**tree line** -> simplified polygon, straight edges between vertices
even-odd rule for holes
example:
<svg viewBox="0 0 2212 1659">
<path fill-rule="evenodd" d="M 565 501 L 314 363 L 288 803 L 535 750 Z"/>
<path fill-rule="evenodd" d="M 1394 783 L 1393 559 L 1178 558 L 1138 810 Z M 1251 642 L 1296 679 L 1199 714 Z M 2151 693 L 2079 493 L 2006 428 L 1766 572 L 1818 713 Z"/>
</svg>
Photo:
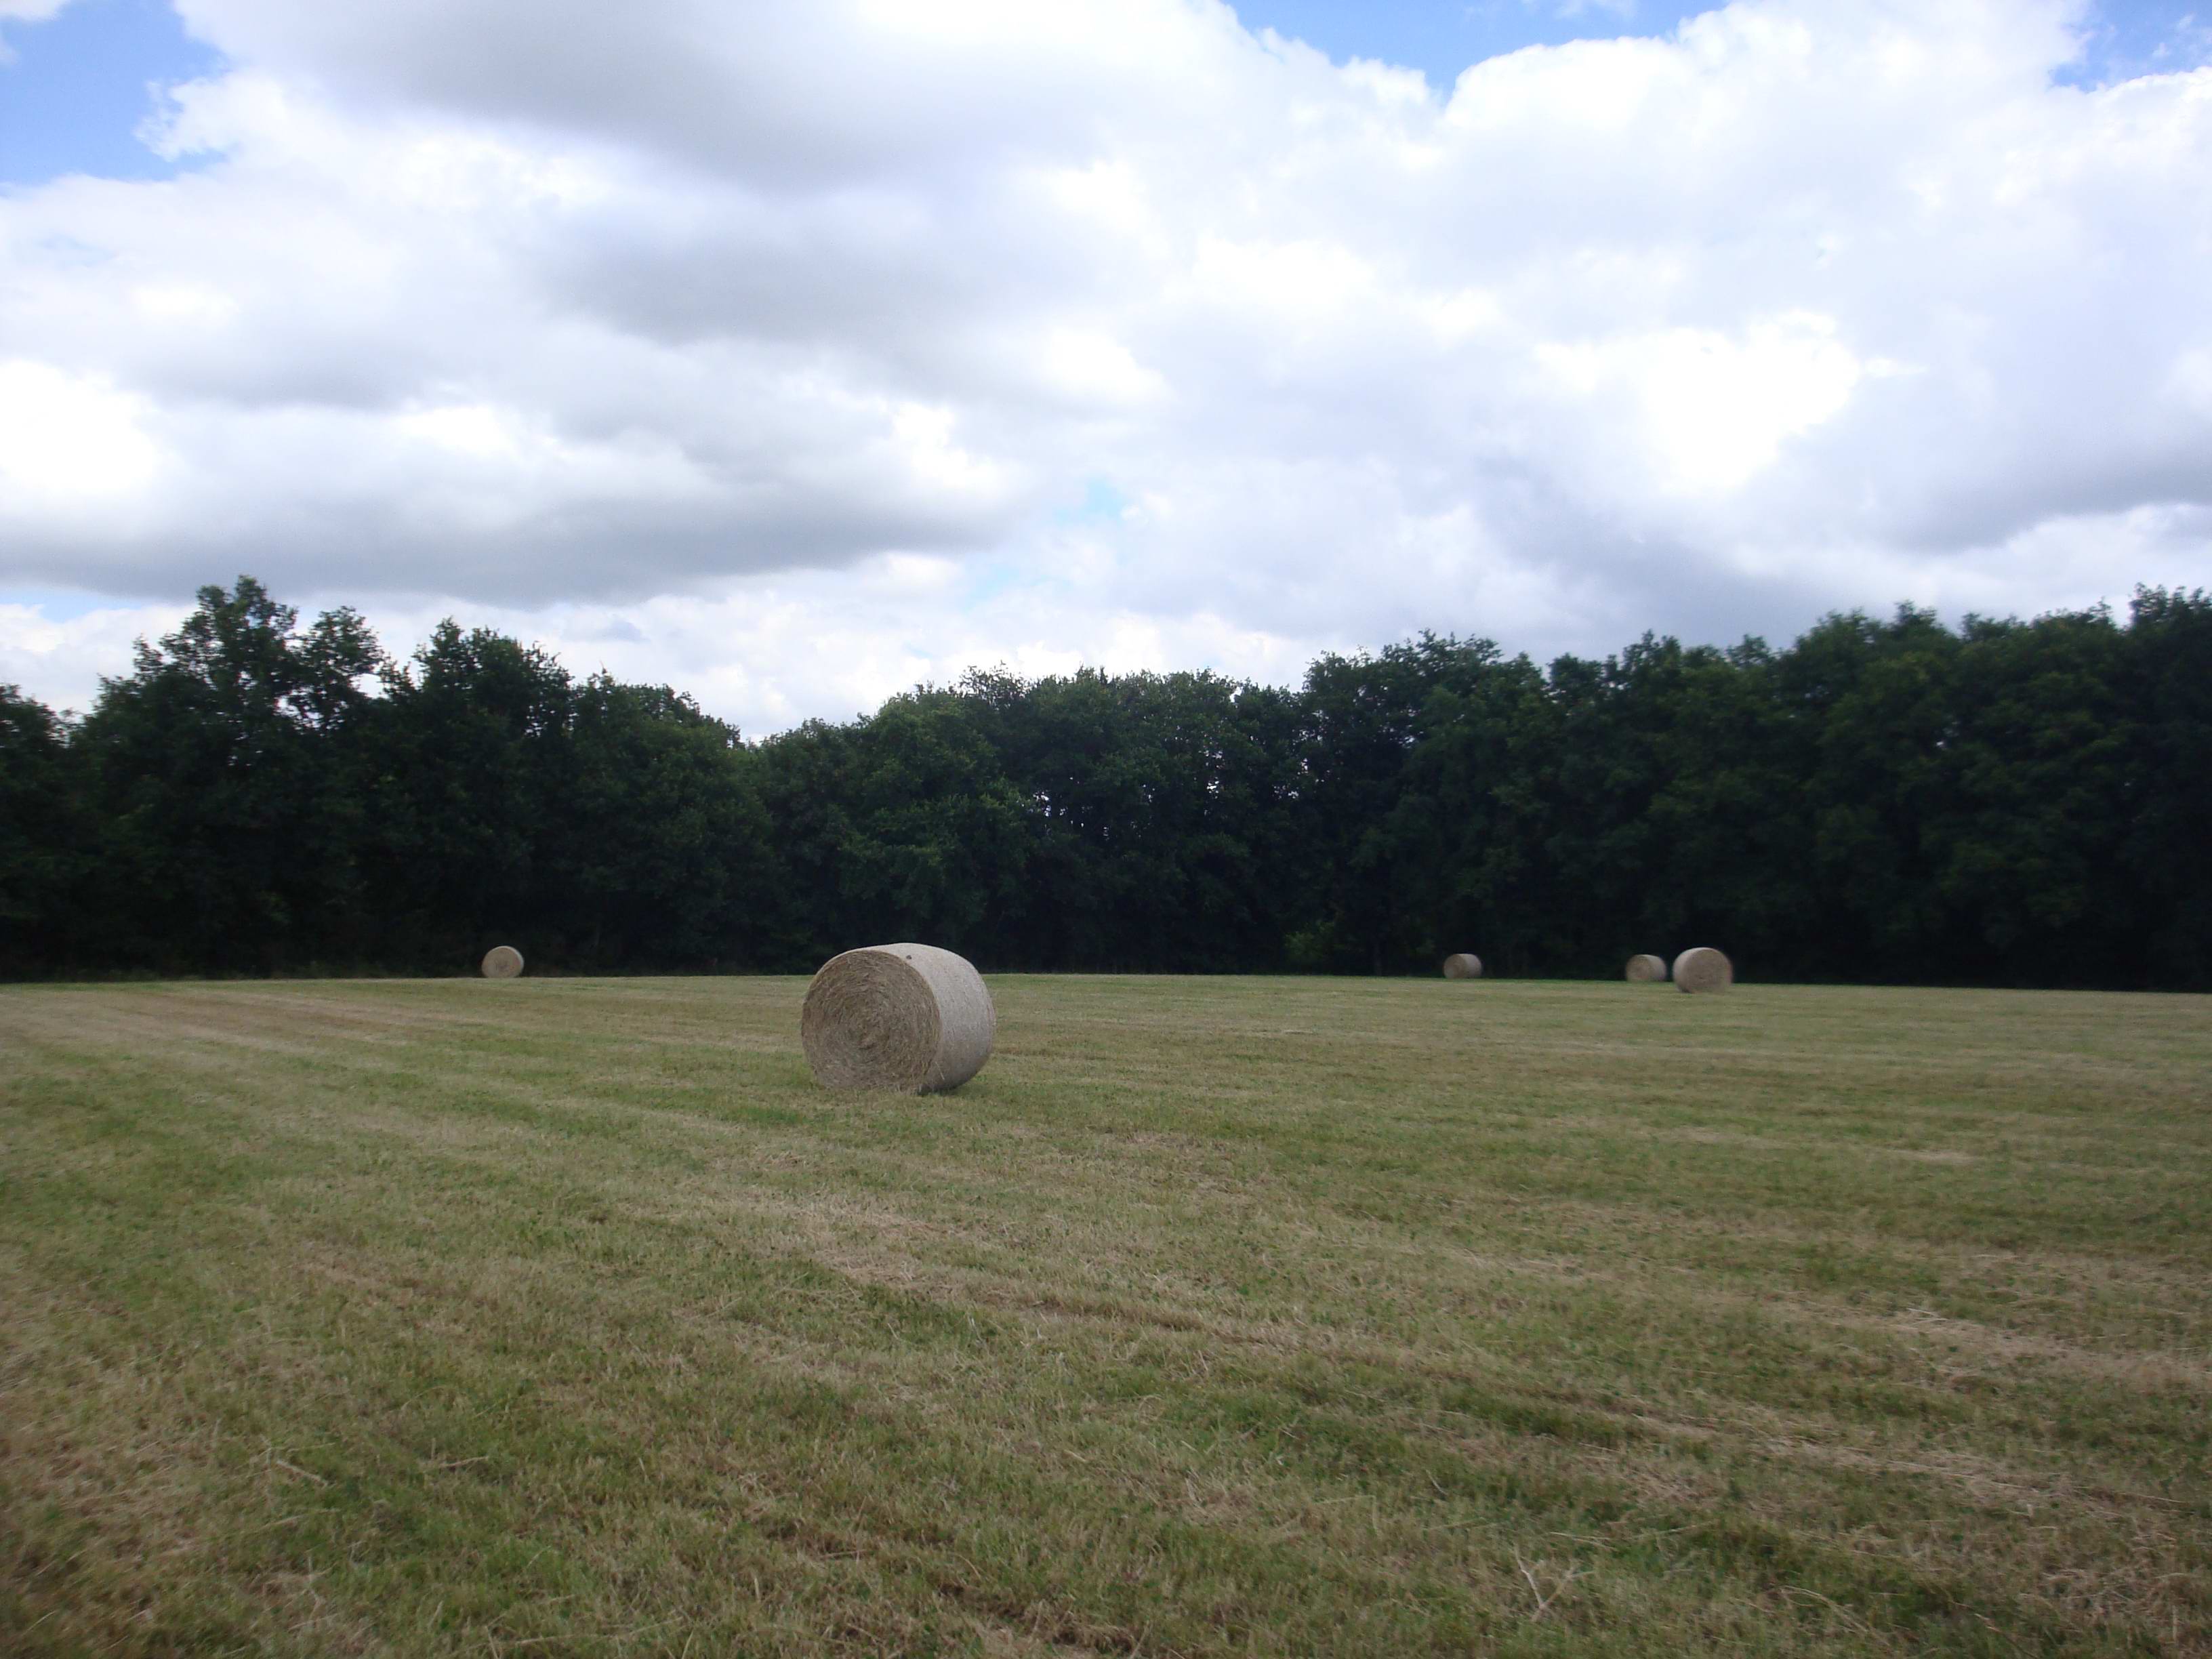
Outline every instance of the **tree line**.
<svg viewBox="0 0 2212 1659">
<path fill-rule="evenodd" d="M 1648 636 L 1603 660 L 1509 657 L 1489 641 L 1427 634 L 1373 653 L 1322 656 L 1292 689 L 1201 673 L 1078 673 L 1029 680 L 997 669 L 899 696 L 851 723 L 814 722 L 755 743 L 673 690 L 573 675 L 539 647 L 447 622 L 404 661 L 392 659 L 349 608 L 302 623 L 252 579 L 200 590 L 197 611 L 72 718 L 0 686 L 0 974 L 459 972 L 498 941 L 561 971 L 810 969 L 837 949 L 900 938 L 944 944 L 991 969 L 1422 972 L 1462 948 L 1507 975 L 1614 975 L 1631 952 L 1720 945 L 1750 978 L 2116 987 L 2212 988 L 2212 594 L 2141 588 L 2129 607 L 1945 626 L 1929 611 L 1828 616 L 1782 650 L 1753 638 L 1724 649 Z"/>
</svg>

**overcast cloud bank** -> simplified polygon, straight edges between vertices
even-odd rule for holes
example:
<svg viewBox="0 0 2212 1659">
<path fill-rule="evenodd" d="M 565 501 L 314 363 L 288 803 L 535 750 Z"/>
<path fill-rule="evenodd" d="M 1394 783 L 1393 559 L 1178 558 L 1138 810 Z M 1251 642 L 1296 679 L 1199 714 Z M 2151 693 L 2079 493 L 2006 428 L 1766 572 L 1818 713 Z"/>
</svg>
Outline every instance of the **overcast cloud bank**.
<svg viewBox="0 0 2212 1659">
<path fill-rule="evenodd" d="M 1450 629 L 1535 650 L 1606 651 L 1650 626 L 1701 638 L 1795 631 L 1824 609 L 1913 599 L 1953 610 L 2038 611 L 2212 573 L 2212 70 L 2148 76 L 2088 92 L 2053 82 L 2078 50 L 2079 9 L 2020 0 L 1738 3 L 1662 38 L 1534 48 L 1474 65 L 1451 88 L 1249 32 L 1212 3 L 757 5 L 399 0 L 367 8 L 179 0 L 185 22 L 233 67 L 175 90 L 158 142 L 195 167 L 162 182 L 70 179 L 0 198 L 0 586 L 118 595 L 118 609 L 0 604 L 0 677 L 80 706 L 140 629 L 164 627 L 197 583 L 252 571 L 288 599 L 360 602 L 401 649 L 449 610 L 553 644 L 576 666 L 676 683 L 753 732 L 857 710 L 912 680 L 1001 659 L 1026 669 L 1199 665 L 1285 679 L 1317 650 Z"/>
</svg>

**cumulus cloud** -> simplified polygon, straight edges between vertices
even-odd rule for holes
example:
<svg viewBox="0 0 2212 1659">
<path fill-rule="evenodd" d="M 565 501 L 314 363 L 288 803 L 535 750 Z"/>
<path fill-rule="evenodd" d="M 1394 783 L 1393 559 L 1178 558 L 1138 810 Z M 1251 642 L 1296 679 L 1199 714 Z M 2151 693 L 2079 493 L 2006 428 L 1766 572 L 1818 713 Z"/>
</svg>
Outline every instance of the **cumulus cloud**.
<svg viewBox="0 0 2212 1659">
<path fill-rule="evenodd" d="M 2059 0 L 1742 0 L 1656 39 L 1589 40 L 1475 64 L 1450 87 L 1249 31 L 1214 0 L 719 4 L 408 0 L 366 8 L 179 0 L 185 21 L 231 67 L 173 92 L 158 142 L 194 167 L 163 182 L 66 179 L 0 198 L 0 583 L 155 599 L 249 568 L 288 594 L 357 599 L 398 633 L 452 609 L 694 687 L 752 727 L 853 708 L 969 661 L 1215 665 L 1279 677 L 1317 648 L 1453 628 L 1538 649 L 1604 649 L 1650 625 L 1705 637 L 1796 628 L 1826 606 L 1913 599 L 2006 611 L 2077 603 L 2205 572 L 2212 456 L 2212 70 L 2145 76 L 2091 92 L 2061 84 L 2084 18 Z M 0 676 L 29 680 L 76 651 L 23 620 L 0 630 Z"/>
</svg>

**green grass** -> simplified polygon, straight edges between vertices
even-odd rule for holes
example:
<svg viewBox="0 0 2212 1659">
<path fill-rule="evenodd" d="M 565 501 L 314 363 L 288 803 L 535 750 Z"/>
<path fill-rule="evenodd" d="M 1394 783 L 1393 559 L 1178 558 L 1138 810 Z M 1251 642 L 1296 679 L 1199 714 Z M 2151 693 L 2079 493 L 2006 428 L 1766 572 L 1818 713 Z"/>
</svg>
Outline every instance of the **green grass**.
<svg viewBox="0 0 2212 1659">
<path fill-rule="evenodd" d="M 2212 1651 L 2212 999 L 1761 988 L 1695 1000 L 1659 985 L 1007 977 L 996 1058 L 957 1096 L 918 1100 L 817 1091 L 797 1048 L 798 980 L 442 981 L 0 989 L 0 1650 L 13 1654 L 1003 1654 L 2173 1653 Z"/>
</svg>

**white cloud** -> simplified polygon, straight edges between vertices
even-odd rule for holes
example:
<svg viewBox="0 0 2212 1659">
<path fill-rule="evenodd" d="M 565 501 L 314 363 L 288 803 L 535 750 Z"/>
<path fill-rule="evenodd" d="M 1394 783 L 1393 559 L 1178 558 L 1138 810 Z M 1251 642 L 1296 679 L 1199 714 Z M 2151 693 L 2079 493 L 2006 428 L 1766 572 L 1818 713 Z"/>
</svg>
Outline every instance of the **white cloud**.
<svg viewBox="0 0 2212 1659">
<path fill-rule="evenodd" d="M 97 696 L 100 678 L 129 672 L 134 642 L 141 638 L 157 639 L 175 629 L 188 609 L 181 605 L 101 607 L 57 619 L 38 605 L 0 601 L 0 684 L 16 684 L 57 710 L 88 711 Z"/>
<path fill-rule="evenodd" d="M 2075 50 L 2076 9 L 2057 0 L 1748 0 L 1650 38 L 1531 49 L 1474 65 L 1443 94 L 1412 74 L 1247 34 L 1215 0 L 764 4 L 736 16 L 707 0 L 606 8 L 504 0 L 398 0 L 370 8 L 181 0 L 188 23 L 237 67 L 179 91 L 161 142 L 201 165 L 166 182 L 64 181 L 0 199 L 0 594 L 60 587 L 165 602 L 246 568 L 298 601 L 361 600 L 404 647 L 445 609 L 611 655 L 617 671 L 678 682 L 758 730 L 979 661 L 1216 666 L 1291 675 L 1310 652 L 1432 627 L 1492 633 L 1514 647 L 1604 650 L 1645 629 L 1787 634 L 1824 606 L 1913 599 L 2027 611 L 2206 569 L 2212 445 L 2212 70 L 2149 77 L 2085 94 L 2051 81 Z M 106 633 L 45 634 L 21 618 L 0 633 L 0 677 L 76 686 Z M 1068 514 L 1105 488 L 1116 510 Z"/>
<path fill-rule="evenodd" d="M 1867 368 L 1836 339 L 1835 320 L 1814 313 L 1754 319 L 1735 337 L 1709 329 L 1677 328 L 1595 341 L 1538 343 L 1534 359 L 1588 419 L 1620 412 L 1624 456 L 1612 458 L 1617 472 L 1641 459 L 1642 477 L 1632 482 L 1668 495 L 1723 496 L 1736 491 L 1778 459 L 1785 443 L 1840 413 Z"/>
<path fill-rule="evenodd" d="M 0 493 L 9 510 L 22 518 L 59 523 L 67 530 L 104 538 L 113 535 L 118 512 L 127 513 L 169 467 L 169 457 L 145 429 L 150 401 L 141 394 L 118 389 L 104 374 L 73 374 L 32 360 L 0 360 Z"/>
</svg>

